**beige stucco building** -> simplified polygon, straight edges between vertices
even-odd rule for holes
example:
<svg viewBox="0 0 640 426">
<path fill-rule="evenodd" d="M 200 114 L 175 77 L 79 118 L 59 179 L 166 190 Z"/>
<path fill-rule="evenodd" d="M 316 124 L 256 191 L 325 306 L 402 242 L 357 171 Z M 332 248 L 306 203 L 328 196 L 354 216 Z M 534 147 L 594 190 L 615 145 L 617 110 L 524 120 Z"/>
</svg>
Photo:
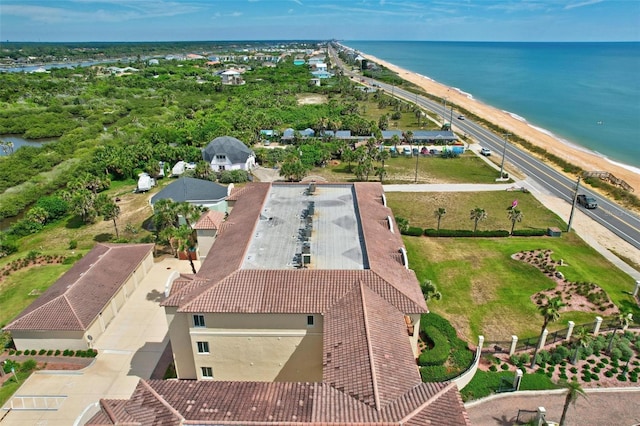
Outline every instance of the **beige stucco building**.
<svg viewBox="0 0 640 426">
<path fill-rule="evenodd" d="M 153 244 L 142 244 L 123 245 L 98 244 L 11 322 L 3 329 L 11 332 L 17 350 L 34 349 L 67 349 L 80 350 L 92 347 L 92 342 L 102 334 L 153 265 Z"/>
<path fill-rule="evenodd" d="M 404 245 L 379 183 L 304 184 L 251 183 L 232 197 L 234 208 L 218 230 L 217 235 L 199 271 L 193 276 L 180 275 L 169 284 L 167 299 L 163 300 L 178 380 L 168 381 L 142 380 L 129 400 L 102 400 L 101 411 L 88 424 L 109 425 L 124 421 L 149 421 L 162 418 L 165 424 L 315 424 L 388 424 L 419 425 L 430 424 L 469 425 L 457 387 L 452 383 L 423 383 L 416 361 L 420 315 L 428 311 L 416 277 L 409 267 Z"/>
</svg>

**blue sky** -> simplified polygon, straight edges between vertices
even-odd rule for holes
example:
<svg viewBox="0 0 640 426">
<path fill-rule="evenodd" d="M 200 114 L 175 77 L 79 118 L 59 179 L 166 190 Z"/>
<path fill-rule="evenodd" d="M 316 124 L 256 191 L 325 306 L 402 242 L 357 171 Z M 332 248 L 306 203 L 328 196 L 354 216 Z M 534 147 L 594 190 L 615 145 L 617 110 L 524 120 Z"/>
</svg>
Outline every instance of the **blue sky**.
<svg viewBox="0 0 640 426">
<path fill-rule="evenodd" d="M 341 40 L 439 40 L 462 41 L 640 41 L 640 0 L 349 0 L 0 0 L 0 41 L 151 41 L 198 40 L 325 40 L 335 38 Z"/>
</svg>

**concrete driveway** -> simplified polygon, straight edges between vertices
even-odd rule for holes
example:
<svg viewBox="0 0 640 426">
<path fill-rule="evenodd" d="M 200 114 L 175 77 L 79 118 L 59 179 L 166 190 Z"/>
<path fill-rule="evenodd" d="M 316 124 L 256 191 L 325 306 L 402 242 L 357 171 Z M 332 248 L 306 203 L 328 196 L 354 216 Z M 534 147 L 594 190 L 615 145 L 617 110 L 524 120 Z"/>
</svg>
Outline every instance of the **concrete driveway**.
<svg viewBox="0 0 640 426">
<path fill-rule="evenodd" d="M 33 374 L 20 388 L 4 408 L 8 408 L 13 400 L 14 406 L 21 404 L 31 409 L 19 410 L 11 410 L 2 421 L 2 425 L 56 425 L 65 426 L 72 425 L 84 413 L 81 424 L 96 412 L 96 408 L 91 406 L 101 398 L 114 399 L 129 398 L 140 378 L 149 378 L 168 342 L 167 326 L 164 310 L 158 305 L 162 299 L 166 281 L 170 274 L 175 271 L 191 273 L 189 262 L 170 258 L 156 263 L 103 334 L 96 341 L 94 346 L 98 351 L 98 355 L 92 365 L 80 371 L 43 371 Z M 55 400 L 59 405 L 57 409 L 49 410 L 33 409 L 34 405 L 42 408 L 45 401 L 41 398 L 33 398 L 19 399 L 18 396 L 40 397 L 47 396 L 60 396 Z M 49 406 L 55 406 L 54 400 L 49 398 Z"/>
</svg>

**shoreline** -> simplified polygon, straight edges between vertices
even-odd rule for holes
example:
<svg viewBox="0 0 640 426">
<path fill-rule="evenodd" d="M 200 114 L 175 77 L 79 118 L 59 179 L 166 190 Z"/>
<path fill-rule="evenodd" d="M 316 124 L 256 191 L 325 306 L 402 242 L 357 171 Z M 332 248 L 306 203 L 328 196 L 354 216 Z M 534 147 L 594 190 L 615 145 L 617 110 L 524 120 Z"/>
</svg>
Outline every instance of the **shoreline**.
<svg viewBox="0 0 640 426">
<path fill-rule="evenodd" d="M 634 166 L 624 164 L 562 138 L 543 128 L 536 126 L 520 116 L 512 112 L 498 109 L 475 99 L 473 95 L 455 87 L 448 86 L 438 82 L 430 77 L 405 69 L 366 53 L 358 51 L 360 55 L 397 73 L 399 77 L 416 85 L 428 93 L 441 98 L 445 97 L 453 104 L 463 108 L 487 121 L 498 125 L 513 134 L 518 136 L 572 164 L 579 166 L 586 171 L 606 171 L 629 184 L 635 191 L 640 191 L 640 169 Z M 552 163 L 545 161 L 548 165 L 561 171 L 560 167 Z M 472 143 L 482 143 L 474 139 Z"/>
</svg>

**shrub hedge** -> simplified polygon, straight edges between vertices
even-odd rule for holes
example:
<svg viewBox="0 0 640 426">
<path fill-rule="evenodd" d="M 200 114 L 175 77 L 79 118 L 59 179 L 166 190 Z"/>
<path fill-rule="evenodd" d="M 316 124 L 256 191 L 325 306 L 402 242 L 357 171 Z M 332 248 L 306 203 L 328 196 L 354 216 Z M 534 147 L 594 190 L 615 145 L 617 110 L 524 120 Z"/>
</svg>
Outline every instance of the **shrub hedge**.
<svg viewBox="0 0 640 426">
<path fill-rule="evenodd" d="M 422 328 L 424 332 L 433 343 L 433 348 L 422 352 L 419 356 L 418 361 L 419 365 L 424 366 L 439 366 L 445 363 L 451 351 L 451 347 L 447 338 L 444 334 L 441 333 L 439 329 L 433 326 L 427 326 Z"/>
<path fill-rule="evenodd" d="M 512 236 L 545 236 L 546 234 L 546 230 L 542 229 L 515 229 L 513 232 Z"/>
<path fill-rule="evenodd" d="M 424 230 L 424 235 L 431 237 L 509 237 L 509 232 L 505 230 L 492 230 L 478 231 L 474 232 L 471 230 L 454 230 L 442 229 L 438 230 L 430 228 Z"/>
</svg>

